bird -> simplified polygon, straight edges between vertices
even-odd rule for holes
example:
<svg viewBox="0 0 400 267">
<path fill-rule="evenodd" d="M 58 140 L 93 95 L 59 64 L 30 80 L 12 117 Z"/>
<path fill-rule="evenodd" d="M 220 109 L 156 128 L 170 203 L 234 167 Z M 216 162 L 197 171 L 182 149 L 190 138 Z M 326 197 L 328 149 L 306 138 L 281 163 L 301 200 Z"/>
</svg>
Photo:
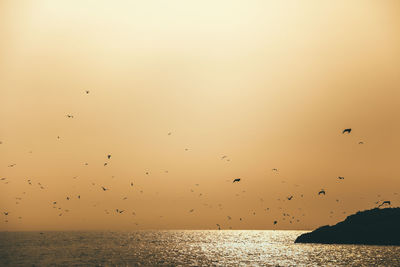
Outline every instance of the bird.
<svg viewBox="0 0 400 267">
<path fill-rule="evenodd" d="M 343 134 L 347 132 L 349 135 L 351 133 L 352 129 L 350 128 L 346 128 L 348 129 L 344 129 L 342 133 Z"/>
<path fill-rule="evenodd" d="M 383 201 L 382 204 L 379 205 L 378 208 L 385 204 L 391 205 L 391 201 Z"/>
<path fill-rule="evenodd" d="M 107 166 L 108 164 L 109 163 L 104 163 L 104 166 Z"/>
<path fill-rule="evenodd" d="M 286 198 L 290 201 L 293 197 L 294 196 L 291 196 Z"/>
<path fill-rule="evenodd" d="M 78 199 L 80 199 L 80 195 L 78 195 Z"/>
<path fill-rule="evenodd" d="M 85 94 L 89 94 L 90 91 L 88 90 L 84 91 L 87 93 Z"/>
<path fill-rule="evenodd" d="M 276 219 L 273 223 L 275 226 L 277 223 Z"/>
<path fill-rule="evenodd" d="M 70 118 L 74 118 L 74 116 L 69 114 L 67 114 L 67 117 Z"/>
<path fill-rule="evenodd" d="M 240 178 L 237 178 L 233 180 L 233 183 L 238 182 L 242 181 L 241 180 Z"/>
<path fill-rule="evenodd" d="M 70 200 L 70 198 L 68 197 L 65 198 L 68 200 Z"/>
<path fill-rule="evenodd" d="M 343 180 L 345 178 L 340 176 L 338 178 L 339 180 Z"/>
<path fill-rule="evenodd" d="M 221 230 L 221 228 L 219 224 L 216 224 L 218 228 L 218 230 Z"/>
<path fill-rule="evenodd" d="M 110 190 L 102 186 L 103 191 L 105 191 Z"/>
<path fill-rule="evenodd" d="M 277 172 L 279 170 L 275 168 L 274 168 L 271 170 Z"/>
<path fill-rule="evenodd" d="M 111 157 L 110 153 L 108 156 L 107 154 L 107 158 L 110 159 Z"/>
<path fill-rule="evenodd" d="M 130 183 L 131 187 L 133 187 L 133 182 Z"/>
<path fill-rule="evenodd" d="M 321 194 L 325 195 L 326 193 L 324 189 L 321 189 L 318 193 L 318 195 L 322 195 Z"/>
</svg>

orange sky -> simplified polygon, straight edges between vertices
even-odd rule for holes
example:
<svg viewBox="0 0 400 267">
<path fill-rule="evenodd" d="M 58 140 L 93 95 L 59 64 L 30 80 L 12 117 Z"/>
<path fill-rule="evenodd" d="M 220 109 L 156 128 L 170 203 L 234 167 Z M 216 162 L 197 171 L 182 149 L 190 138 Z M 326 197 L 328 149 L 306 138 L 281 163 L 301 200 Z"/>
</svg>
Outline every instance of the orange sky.
<svg viewBox="0 0 400 267">
<path fill-rule="evenodd" d="M 397 0 L 389 1 L 227 1 L 13 1 L 0 1 L 0 179 L 0 219 L 0 230 L 143 229 L 216 229 L 217 222 L 223 229 L 309 229 L 341 220 L 350 213 L 374 207 L 377 200 L 391 200 L 394 207 L 400 204 L 399 154 L 400 142 L 400 4 Z M 341 135 L 343 128 L 353 128 L 350 135 Z M 326 189 L 326 196 L 317 196 L 320 189 Z M 231 183 L 237 177 L 241 178 L 240 183 Z M 111 189 L 103 192 L 101 186 Z M 124 210 L 120 215 L 115 209 Z"/>
</svg>

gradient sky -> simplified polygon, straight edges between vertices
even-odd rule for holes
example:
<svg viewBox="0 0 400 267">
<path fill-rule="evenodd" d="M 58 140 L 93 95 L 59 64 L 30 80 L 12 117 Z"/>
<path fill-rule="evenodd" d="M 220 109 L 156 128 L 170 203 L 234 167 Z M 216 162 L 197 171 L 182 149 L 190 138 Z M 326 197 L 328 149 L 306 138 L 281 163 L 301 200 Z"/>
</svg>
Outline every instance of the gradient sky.
<svg viewBox="0 0 400 267">
<path fill-rule="evenodd" d="M 0 230 L 157 229 L 216 229 L 217 222 L 224 229 L 306 229 L 337 222 L 353 212 L 375 207 L 375 201 L 390 200 L 393 207 L 400 204 L 400 1 L 339 0 L 333 1 L 173 1 L 11 1 L 2 0 L 0 6 L 0 179 L 0 207 Z M 345 128 L 353 128 L 350 135 L 340 133 Z M 321 188 L 326 190 L 326 196 L 317 196 Z M 233 184 L 232 180 L 239 177 L 241 182 Z M 125 210 L 117 215 L 115 209 Z M 104 192 L 101 186 L 111 189 Z"/>
</svg>

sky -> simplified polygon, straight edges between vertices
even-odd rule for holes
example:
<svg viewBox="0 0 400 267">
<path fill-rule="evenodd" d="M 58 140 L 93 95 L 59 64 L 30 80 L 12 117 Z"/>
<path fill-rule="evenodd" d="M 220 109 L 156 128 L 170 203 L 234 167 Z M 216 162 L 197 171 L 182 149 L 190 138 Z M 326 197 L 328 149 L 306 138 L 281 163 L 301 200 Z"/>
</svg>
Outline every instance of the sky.
<svg viewBox="0 0 400 267">
<path fill-rule="evenodd" d="M 334 224 L 357 211 L 376 207 L 378 201 L 390 200 L 393 207 L 400 205 L 399 153 L 400 144 L 400 4 L 398 0 L 312 1 L 224 1 L 57 1 L 43 0 L 21 1 L 1 0 L 0 9 L 0 231 L 59 230 L 216 229 L 219 224 L 224 229 L 312 229 L 322 225 Z M 341 134 L 344 128 L 352 128 L 351 134 Z M 323 189 L 327 194 L 318 194 Z"/>
</svg>

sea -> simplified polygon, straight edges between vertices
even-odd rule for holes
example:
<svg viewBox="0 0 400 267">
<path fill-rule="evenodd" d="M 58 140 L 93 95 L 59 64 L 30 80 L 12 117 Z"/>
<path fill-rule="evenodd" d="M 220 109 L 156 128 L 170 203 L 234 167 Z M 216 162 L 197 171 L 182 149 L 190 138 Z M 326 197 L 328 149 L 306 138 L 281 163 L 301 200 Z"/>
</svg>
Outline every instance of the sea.
<svg viewBox="0 0 400 267">
<path fill-rule="evenodd" d="M 294 239 L 305 231 L 277 231 L 239 230 L 168 230 L 164 231 L 78 231 L 68 232 L 64 231 L 54 232 L 0 232 L 0 266 L 400 266 L 400 246 L 335 245 L 307 244 L 295 244 Z"/>
</svg>

